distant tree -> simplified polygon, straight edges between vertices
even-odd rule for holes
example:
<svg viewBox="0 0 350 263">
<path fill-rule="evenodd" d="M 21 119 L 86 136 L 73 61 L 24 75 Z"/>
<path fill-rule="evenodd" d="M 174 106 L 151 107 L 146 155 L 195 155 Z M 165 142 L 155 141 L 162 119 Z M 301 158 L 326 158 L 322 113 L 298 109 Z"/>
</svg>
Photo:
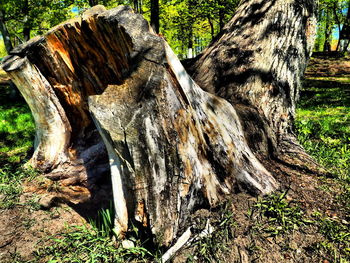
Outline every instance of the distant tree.
<svg viewBox="0 0 350 263">
<path fill-rule="evenodd" d="M 333 35 L 336 29 L 340 34 L 336 50 L 339 50 L 340 46 L 340 41 L 342 37 L 342 31 L 345 32 L 347 22 L 350 18 L 350 16 L 347 17 L 347 12 L 350 1 L 348 0 L 321 0 L 319 5 L 318 20 L 318 29 L 316 42 L 315 49 L 319 51 L 330 51 Z"/>
<path fill-rule="evenodd" d="M 99 4 L 99 1 L 97 0 L 89 0 L 89 4 L 91 7 Z"/>
<path fill-rule="evenodd" d="M 345 52 L 348 48 L 350 43 L 350 1 L 348 1 L 348 4 L 346 9 L 347 11 L 347 13 L 344 20 L 341 30 L 339 25 L 339 39 L 337 47 L 337 50 L 339 50 L 341 41 L 344 40 L 344 41 L 347 40 L 347 41 L 344 46 L 343 49 Z"/>
<path fill-rule="evenodd" d="M 13 47 L 20 42 L 27 41 L 34 35 L 41 34 L 51 27 L 67 19 L 71 14 L 70 10 L 73 3 L 73 1 L 47 0 L 38 0 L 34 1 L 28 0 L 3 0 L 0 4 L 0 22 L 1 32 L 4 37 L 5 45 L 10 49 L 10 42 Z"/>
<path fill-rule="evenodd" d="M 4 11 L 5 10 L 1 9 L 1 5 L 0 7 L 0 28 L 4 43 L 7 53 L 9 53 L 13 48 L 13 46 L 11 42 L 10 35 L 7 28 L 5 21 L 5 16 Z"/>
<path fill-rule="evenodd" d="M 151 26 L 156 33 L 159 33 L 160 24 L 159 19 L 160 19 L 159 14 L 159 0 L 150 0 L 151 9 L 151 13 L 150 22 Z"/>
<path fill-rule="evenodd" d="M 160 32 L 164 35 L 171 45 L 182 58 L 194 56 L 202 51 L 214 37 L 217 33 L 221 31 L 224 24 L 227 23 L 234 13 L 240 1 L 238 0 L 216 0 L 212 1 L 206 0 L 173 0 L 169 1 L 160 1 Z"/>
</svg>

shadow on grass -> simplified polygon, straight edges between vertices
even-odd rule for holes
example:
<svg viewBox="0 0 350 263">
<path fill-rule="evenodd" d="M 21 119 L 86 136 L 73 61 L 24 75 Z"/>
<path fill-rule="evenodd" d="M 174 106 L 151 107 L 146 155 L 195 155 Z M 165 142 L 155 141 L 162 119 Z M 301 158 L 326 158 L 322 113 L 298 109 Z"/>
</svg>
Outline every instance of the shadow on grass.
<svg viewBox="0 0 350 263">
<path fill-rule="evenodd" d="M 341 106 L 350 107 L 350 82 L 330 80 L 322 79 L 323 80 L 313 79 L 305 79 L 304 82 L 304 87 L 300 95 L 299 107 L 306 109 L 311 109 L 317 107 L 326 107 L 330 106 L 334 107 Z"/>
<path fill-rule="evenodd" d="M 322 77 L 321 79 L 305 79 L 297 112 L 297 118 L 295 124 L 299 140 L 307 151 L 322 165 L 327 168 L 340 179 L 345 182 L 350 182 L 350 87 L 350 78 L 339 78 L 335 77 L 331 78 Z"/>
</svg>

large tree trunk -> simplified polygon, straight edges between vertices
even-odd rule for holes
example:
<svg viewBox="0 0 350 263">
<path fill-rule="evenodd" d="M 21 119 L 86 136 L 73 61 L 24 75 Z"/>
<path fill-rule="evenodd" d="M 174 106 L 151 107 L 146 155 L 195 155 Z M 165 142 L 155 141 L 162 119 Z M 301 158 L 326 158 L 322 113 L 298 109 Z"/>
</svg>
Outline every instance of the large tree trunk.
<svg viewBox="0 0 350 263">
<path fill-rule="evenodd" d="M 247 0 L 237 10 L 235 15 L 211 44 L 188 69 L 200 87 L 229 101 L 237 111 L 250 147 L 259 160 L 272 169 L 282 170 L 288 173 L 296 170 L 317 173 L 325 172 L 304 150 L 298 143 L 293 132 L 293 124 L 301 80 L 312 50 L 315 38 L 316 22 L 316 3 L 310 0 L 296 1 L 275 0 L 271 1 L 261 0 Z"/>
<path fill-rule="evenodd" d="M 2 65 L 19 87 L 31 108 L 37 125 L 36 148 L 31 164 L 45 170 L 51 178 L 60 179 L 63 185 L 91 186 L 110 166 L 116 215 L 116 229 L 122 236 L 131 224 L 151 230 L 158 242 L 168 245 L 189 227 L 189 215 L 201 207 L 214 207 L 237 191 L 245 189 L 255 194 L 267 194 L 280 186 L 275 177 L 280 175 L 267 161 L 270 152 L 284 153 L 278 146 L 282 139 L 294 147 L 290 149 L 283 144 L 282 149 L 289 153 L 301 153 L 302 149 L 295 144 L 289 127 L 294 115 L 297 90 L 309 54 L 313 24 L 306 18 L 309 14 L 313 19 L 313 10 L 308 6 L 295 7 L 280 1 L 268 1 L 260 3 L 259 10 L 253 3 L 259 1 L 247 1 L 242 7 L 221 36 L 201 57 L 205 67 L 197 63 L 196 79 L 210 92 L 203 91 L 189 76 L 170 48 L 162 38 L 152 33 L 147 22 L 128 7 L 120 7 L 106 12 L 100 5 L 85 13 L 82 17 L 57 26 L 45 35 L 37 38 L 14 50 Z M 265 28 L 266 35 L 257 37 L 257 31 Z M 268 43 L 274 43 L 275 50 L 271 49 Z M 249 39 L 255 33 L 255 39 Z M 235 39 L 235 34 L 242 34 Z"/>
</svg>

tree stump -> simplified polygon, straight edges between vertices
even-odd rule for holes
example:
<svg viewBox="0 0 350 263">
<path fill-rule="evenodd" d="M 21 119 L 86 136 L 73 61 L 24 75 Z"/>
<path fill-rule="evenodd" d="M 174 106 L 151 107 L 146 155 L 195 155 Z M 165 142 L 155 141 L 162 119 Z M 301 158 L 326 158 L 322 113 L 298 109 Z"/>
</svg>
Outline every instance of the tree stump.
<svg viewBox="0 0 350 263">
<path fill-rule="evenodd" d="M 287 91 L 295 93 L 309 54 L 310 45 L 298 46 L 303 55 L 293 60 L 293 66 L 297 71 L 282 88 L 276 80 L 280 76 L 266 73 L 270 77 L 259 82 L 255 74 L 253 86 L 249 76 L 238 87 L 236 79 L 220 78 L 214 73 L 224 69 L 236 70 L 235 64 L 240 64 L 239 71 L 248 74 L 249 54 L 241 61 L 239 55 L 220 42 L 235 39 L 227 35 L 231 29 L 240 31 L 233 24 L 253 19 L 250 5 L 260 1 L 261 21 L 275 19 L 272 15 L 264 16 L 267 6 L 278 7 L 295 3 L 273 1 L 268 4 L 263 1 L 252 0 L 245 2 L 226 30 L 197 61 L 190 70 L 207 91 L 203 90 L 188 74 L 164 39 L 154 33 L 142 16 L 133 12 L 131 8 L 123 6 L 106 11 L 102 6 L 97 6 L 84 13 L 82 17 L 68 21 L 54 28 L 44 35 L 33 39 L 25 44 L 14 49 L 4 62 L 3 67 L 17 85 L 31 108 L 37 128 L 35 151 L 29 164 L 41 169 L 52 179 L 60 180 L 61 184 L 74 186 L 72 195 L 77 192 L 86 192 L 102 177 L 111 172 L 116 217 L 115 224 L 117 232 L 122 236 L 131 224 L 150 230 L 159 244 L 169 245 L 187 229 L 189 216 L 197 209 L 215 207 L 238 191 L 246 190 L 254 194 L 267 194 L 278 188 L 280 183 L 275 179 L 287 171 L 275 169 L 277 161 L 281 166 L 287 163 L 286 159 L 275 160 L 279 137 L 291 134 L 288 128 L 293 117 L 295 105 Z M 216 56 L 220 46 L 233 57 L 231 66 L 220 62 L 221 56 Z M 304 13 L 302 6 L 301 12 L 293 12 L 297 17 L 302 16 L 300 25 L 307 23 L 306 16 L 314 17 L 314 12 Z M 302 32 L 286 35 L 286 39 L 298 37 Z M 265 93 L 276 98 L 271 101 L 264 99 Z M 277 118 L 281 124 L 271 123 L 271 118 Z M 299 145 L 295 144 L 301 153 L 308 157 Z M 263 96 L 263 103 L 259 102 L 258 96 Z M 264 50 L 269 48 L 265 45 L 258 48 Z M 202 76 L 196 69 L 204 70 Z M 207 72 L 209 80 L 203 80 Z M 224 86 L 230 87 L 225 94 Z M 275 12 L 280 13 L 280 9 L 274 8 Z"/>
</svg>

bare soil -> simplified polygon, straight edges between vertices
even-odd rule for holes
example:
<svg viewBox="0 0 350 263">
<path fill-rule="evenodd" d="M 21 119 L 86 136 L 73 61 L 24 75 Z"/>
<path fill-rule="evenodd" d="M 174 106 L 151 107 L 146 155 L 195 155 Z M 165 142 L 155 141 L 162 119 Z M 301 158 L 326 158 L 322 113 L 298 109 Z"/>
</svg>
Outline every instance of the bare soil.
<svg viewBox="0 0 350 263">
<path fill-rule="evenodd" d="M 109 202 L 111 198 L 111 190 L 109 185 L 101 184 L 98 189 L 98 195 L 92 195 L 88 201 L 84 202 L 69 201 L 63 197 L 59 189 L 54 189 L 55 184 L 47 179 L 41 178 L 37 180 L 26 181 L 23 185 L 23 192 L 20 197 L 18 202 L 14 208 L 0 210 L 0 241 L 0 262 L 13 262 L 13 258 L 19 258 L 23 262 L 33 260 L 34 252 L 40 247 L 46 246 L 51 244 L 49 237 L 58 236 L 62 233 L 67 231 L 68 226 L 88 225 L 90 220 L 95 219 L 98 209 L 109 207 Z"/>
</svg>

